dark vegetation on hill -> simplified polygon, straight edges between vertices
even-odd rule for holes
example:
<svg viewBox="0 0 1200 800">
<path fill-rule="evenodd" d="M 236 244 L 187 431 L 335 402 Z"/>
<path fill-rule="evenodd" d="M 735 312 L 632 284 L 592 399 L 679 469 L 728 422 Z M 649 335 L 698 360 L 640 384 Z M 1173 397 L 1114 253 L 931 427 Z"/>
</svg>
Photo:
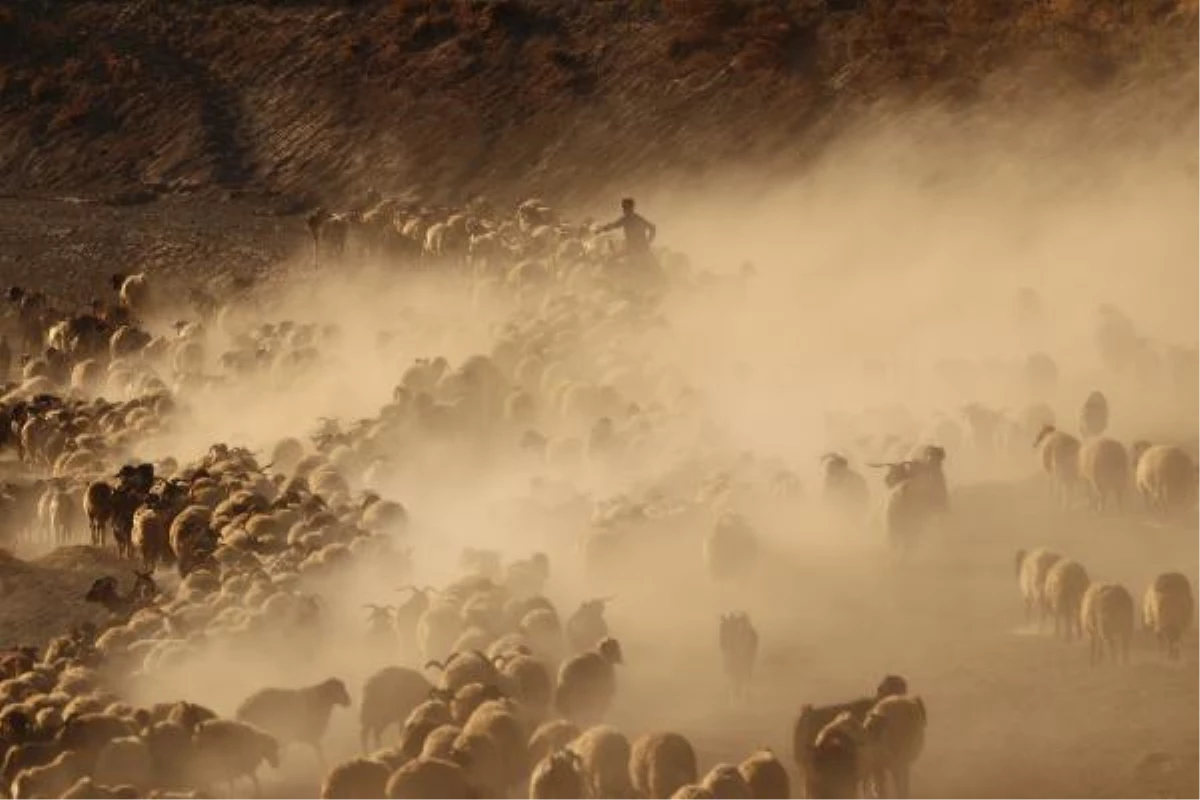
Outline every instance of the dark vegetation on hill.
<svg viewBox="0 0 1200 800">
<path fill-rule="evenodd" d="M 369 2 L 228 1 L 0 2 L 0 191 L 117 193 L 128 202 L 166 192 L 278 194 L 285 205 L 330 201 L 373 184 L 386 193 L 409 190 L 450 200 L 518 185 L 563 202 L 607 188 L 666 175 L 700 178 L 729 163 L 800 162 L 814 153 L 860 111 L 880 101 L 933 103 L 968 109 L 985 100 L 994 105 L 1113 89 L 1132 81 L 1175 87 L 1195 67 L 1197 16 L 1192 0 L 759 0 L 644 0 L 565 3 L 546 0 L 397 0 Z M 1195 86 L 1186 110 L 1194 116 Z"/>
</svg>

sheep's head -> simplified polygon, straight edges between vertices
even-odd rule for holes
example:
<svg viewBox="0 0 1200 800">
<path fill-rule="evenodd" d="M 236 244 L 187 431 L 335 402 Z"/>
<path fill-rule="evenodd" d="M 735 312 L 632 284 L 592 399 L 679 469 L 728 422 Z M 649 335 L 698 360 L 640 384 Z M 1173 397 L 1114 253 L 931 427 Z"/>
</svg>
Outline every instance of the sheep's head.
<svg viewBox="0 0 1200 800">
<path fill-rule="evenodd" d="M 131 596 L 136 600 L 147 601 L 151 600 L 158 595 L 159 591 L 158 587 L 152 576 L 152 572 L 144 571 L 134 570 L 135 581 Z"/>
<path fill-rule="evenodd" d="M 615 638 L 610 637 L 606 637 L 600 641 L 597 649 L 600 655 L 611 664 L 622 664 L 624 663 L 622 650 L 620 644 Z"/>
<path fill-rule="evenodd" d="M 898 675 L 888 674 L 879 684 L 876 691 L 876 698 L 881 699 L 891 696 L 901 696 L 907 694 L 907 683 L 905 679 Z"/>
<path fill-rule="evenodd" d="M 922 454 L 922 461 L 931 466 L 940 467 L 944 461 L 947 453 L 943 447 L 935 445 L 928 445 L 924 450 Z"/>
<path fill-rule="evenodd" d="M 337 678 L 331 678 L 321 683 L 318 687 L 319 693 L 322 698 L 331 705 L 346 707 L 350 707 L 351 701 L 347 688 L 343 682 Z"/>
<path fill-rule="evenodd" d="M 822 455 L 821 460 L 822 466 L 826 475 L 832 475 L 839 474 L 846 471 L 849 465 L 847 459 L 839 453 L 832 452 Z"/>
<path fill-rule="evenodd" d="M 1033 443 L 1033 447 L 1037 449 L 1045 439 L 1056 431 L 1056 427 L 1054 425 L 1046 424 L 1042 426 Z"/>
<path fill-rule="evenodd" d="M 84 597 L 85 601 L 99 603 L 106 606 L 110 605 L 118 600 L 116 579 L 110 576 L 105 576 L 95 580 L 90 588 Z"/>
</svg>

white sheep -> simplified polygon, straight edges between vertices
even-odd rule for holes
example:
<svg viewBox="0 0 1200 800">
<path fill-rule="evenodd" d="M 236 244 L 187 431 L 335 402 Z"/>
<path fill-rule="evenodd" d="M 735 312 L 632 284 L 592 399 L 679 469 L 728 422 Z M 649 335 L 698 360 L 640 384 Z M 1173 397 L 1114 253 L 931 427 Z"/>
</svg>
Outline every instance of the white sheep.
<svg viewBox="0 0 1200 800">
<path fill-rule="evenodd" d="M 1179 572 L 1159 574 L 1145 593 L 1143 603 L 1143 623 L 1157 638 L 1160 648 L 1165 651 L 1168 659 L 1179 659 L 1179 642 L 1183 633 L 1191 625 L 1194 609 L 1194 600 L 1190 584 L 1186 576 Z"/>
<path fill-rule="evenodd" d="M 1132 597 L 1124 587 L 1113 584 L 1093 583 L 1084 594 L 1081 605 L 1081 625 L 1090 642 L 1090 658 L 1092 665 L 1103 660 L 1106 646 L 1113 663 L 1128 661 L 1128 650 L 1134 627 L 1134 603 Z"/>
<path fill-rule="evenodd" d="M 1043 425 L 1033 443 L 1034 448 L 1038 450 L 1043 471 L 1050 477 L 1051 497 L 1063 507 L 1069 506 L 1079 479 L 1079 456 L 1081 445 L 1079 440 L 1069 434 L 1058 430 L 1052 425 Z"/>
<path fill-rule="evenodd" d="M 528 796 L 534 800 L 543 799 L 548 800 L 560 798 L 585 798 L 585 782 L 582 761 L 577 753 L 563 749 L 550 754 L 538 761 L 530 776 Z"/>
<path fill-rule="evenodd" d="M 1018 583 L 1025 609 L 1025 620 L 1028 625 L 1032 616 L 1036 614 L 1039 631 L 1043 626 L 1048 610 L 1045 600 L 1045 587 L 1046 577 L 1051 568 L 1062 558 L 1059 554 L 1044 548 L 1036 548 L 1032 551 L 1018 550 L 1015 561 Z"/>
<path fill-rule="evenodd" d="M 923 750 L 927 717 L 923 701 L 918 696 L 891 696 L 880 700 L 867 715 L 862 726 L 870 751 L 876 796 L 905 798 L 909 796 L 909 777 L 912 765 Z M 893 788 L 890 794 L 885 784 L 888 778 Z"/>
<path fill-rule="evenodd" d="M 1136 487 L 1145 507 L 1153 513 L 1163 516 L 1184 512 L 1194 507 L 1197 496 L 1197 466 L 1185 450 L 1177 446 L 1157 445 L 1147 448 L 1136 463 Z"/>
<path fill-rule="evenodd" d="M 631 747 L 627 738 L 615 728 L 605 725 L 590 727 L 569 745 L 569 749 L 578 755 L 584 774 L 587 797 L 596 798 L 624 798 L 634 796 L 629 771 Z"/>
<path fill-rule="evenodd" d="M 783 800 L 791 797 L 790 782 L 786 768 L 770 749 L 763 748 L 745 758 L 736 768 L 750 790 L 749 796 L 755 800 Z"/>
<path fill-rule="evenodd" d="M 708 793 L 707 796 L 714 798 L 727 798 L 731 800 L 750 800 L 752 796 L 750 787 L 736 765 L 725 763 L 721 763 L 713 766 L 699 783 L 699 787 Z M 697 784 L 690 784 L 678 788 L 672 797 L 676 797 L 680 791 L 684 791 L 688 785 L 693 786 Z"/>
<path fill-rule="evenodd" d="M 353 800 L 357 798 L 383 797 L 390 774 L 388 767 L 379 761 L 363 758 L 353 758 L 334 767 L 325 777 L 322 783 L 320 797 L 324 800 Z"/>
<path fill-rule="evenodd" d="M 465 798 L 474 796 L 473 788 L 467 780 L 467 773 L 460 765 L 450 761 L 420 757 L 410 760 L 391 774 L 385 789 L 386 797 L 395 800 L 422 800 L 428 798 Z"/>
<path fill-rule="evenodd" d="M 635 790 L 645 797 L 670 797 L 679 787 L 696 782 L 698 769 L 695 751 L 689 741 L 677 732 L 644 734 L 631 744 L 629 768 L 631 782 Z"/>
<path fill-rule="evenodd" d="M 1124 446 L 1116 440 L 1104 436 L 1085 439 L 1079 450 L 1079 471 L 1095 510 L 1103 512 L 1112 505 L 1118 512 L 1122 510 L 1125 492 L 1130 480 L 1130 462 Z"/>
<path fill-rule="evenodd" d="M 1042 593 L 1042 605 L 1048 613 L 1053 616 L 1055 636 L 1063 636 L 1068 642 L 1076 636 L 1083 636 L 1080 624 L 1080 613 L 1083 596 L 1091 583 L 1086 570 L 1079 563 L 1070 559 L 1063 558 L 1056 561 L 1046 573 Z"/>
</svg>

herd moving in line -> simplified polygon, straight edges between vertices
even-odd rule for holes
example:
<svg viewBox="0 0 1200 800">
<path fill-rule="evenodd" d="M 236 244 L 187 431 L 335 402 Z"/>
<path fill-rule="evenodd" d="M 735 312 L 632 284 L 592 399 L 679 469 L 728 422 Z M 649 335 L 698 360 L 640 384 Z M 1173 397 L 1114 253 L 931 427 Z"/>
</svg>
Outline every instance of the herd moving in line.
<svg viewBox="0 0 1200 800">
<path fill-rule="evenodd" d="M 480 209 L 429 211 L 375 197 L 368 211 L 310 216 L 314 254 L 343 258 L 355 238 L 367 258 L 383 254 L 461 273 L 474 287 L 515 298 L 515 312 L 491 349 L 453 365 L 443 356 L 410 361 L 378 414 L 351 424 L 327 419 L 312 436 L 280 439 L 265 459 L 241 446 L 215 443 L 199 459 L 141 459 L 142 447 L 188 427 L 192 405 L 241 380 L 300 387 L 341 343 L 338 327 L 270 317 L 270 300 L 239 284 L 220 297 L 198 289 L 188 296 L 190 320 L 167 329 L 151 275 L 114 276 L 117 300 L 64 314 L 43 293 L 12 289 L 13 326 L 0 357 L 0 540 L 8 549 L 114 548 L 130 576 L 97 575 L 85 597 L 106 613 L 38 648 L 11 641 L 0 659 L 0 791 L 14 797 L 185 797 L 258 788 L 261 769 L 287 762 L 289 746 L 308 748 L 324 769 L 321 797 L 745 798 L 907 796 L 928 726 L 927 706 L 900 675 L 888 675 L 864 698 L 798 709 L 788 765 L 765 747 L 704 771 L 688 738 L 667 729 L 630 738 L 606 721 L 622 685 L 623 649 L 605 617 L 607 598 L 588 599 L 568 614 L 544 594 L 554 564 L 544 551 L 506 560 L 496 549 L 464 549 L 458 578 L 434 589 L 422 580 L 409 509 L 379 488 L 450 453 L 458 474 L 518 462 L 551 469 L 521 506 L 546 521 L 589 521 L 577 552 L 586 575 L 600 586 L 657 540 L 692 549 L 715 586 L 750 581 L 770 551 L 751 509 L 796 509 L 804 499 L 800 478 L 790 465 L 703 440 L 698 394 L 660 363 L 620 361 L 623 340 L 658 323 L 657 310 L 608 273 L 621 255 L 587 227 L 564 225 L 541 203 L 523 203 L 510 220 Z M 1013 414 L 975 402 L 922 428 L 906 410 L 874 409 L 856 419 L 830 416 L 830 450 L 819 458 L 821 507 L 841 534 L 880 529 L 902 570 L 926 540 L 955 525 L 954 491 L 946 476 L 958 459 L 1042 467 L 1048 490 L 1065 511 L 1164 519 L 1194 512 L 1197 466 L 1187 443 L 1107 439 L 1109 401 L 1097 391 L 1083 402 L 1077 437 L 1056 426 L 1053 409 L 1040 400 Z M 368 625 L 350 639 L 381 666 L 357 687 L 334 675 L 310 686 L 264 687 L 246 696 L 229 718 L 185 699 L 141 704 L 168 671 L 267 654 L 297 661 L 317 659 L 343 630 L 331 604 L 348 577 L 397 597 L 367 604 Z M 1136 621 L 1134 597 L 1118 583 L 1094 583 L 1080 562 L 1039 548 L 1017 554 L 1016 572 L 1027 617 L 1051 618 L 1059 636 L 1090 639 L 1092 659 L 1126 660 Z M 735 703 L 744 702 L 756 672 L 761 637 L 748 613 L 732 610 L 714 621 L 713 642 Z M 1193 618 L 1192 587 L 1181 573 L 1160 575 L 1143 595 L 1143 620 L 1172 659 Z M 644 484 L 591 503 L 570 485 L 572 475 L 618 475 L 648 462 L 657 468 Z M 362 756 L 327 765 L 323 742 L 338 709 L 357 709 Z M 1054 383 L 1054 361 L 1037 354 L 1012 372 L 1034 389 Z M 1146 355 L 1110 324 L 1100 332 L 1101 349 L 1112 360 Z M 696 441 L 693 453 L 665 467 L 655 456 L 659 440 Z M 851 465 L 881 469 L 878 488 Z M 871 415 L 889 420 L 883 432 L 868 432 Z M 687 268 L 675 255 L 671 280 Z M 687 540 L 666 531 L 704 531 Z"/>
</svg>

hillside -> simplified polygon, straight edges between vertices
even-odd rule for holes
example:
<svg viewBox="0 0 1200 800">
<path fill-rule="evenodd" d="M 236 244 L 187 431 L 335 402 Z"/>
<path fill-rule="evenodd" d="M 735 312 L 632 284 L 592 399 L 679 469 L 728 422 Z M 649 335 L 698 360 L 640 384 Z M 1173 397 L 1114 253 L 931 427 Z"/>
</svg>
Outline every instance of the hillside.
<svg viewBox="0 0 1200 800">
<path fill-rule="evenodd" d="M 967 108 L 980 101 L 1025 102 L 1038 93 L 1093 92 L 1138 79 L 1177 93 L 1194 118 L 1197 27 L 1194 0 L 949 0 L 762 0 L 639 0 L 566 3 L 543 0 L 446 0 L 174 2 L 143 0 L 48 3 L 0 2 L 0 192 L 121 192 L 219 192 L 282 195 L 295 206 L 375 186 L 386 193 L 411 190 L 452 200 L 478 190 L 499 193 L 517 184 L 560 200 L 667 174 L 696 177 L 728 162 L 801 161 L 859 111 L 878 101 L 923 101 Z"/>
</svg>

